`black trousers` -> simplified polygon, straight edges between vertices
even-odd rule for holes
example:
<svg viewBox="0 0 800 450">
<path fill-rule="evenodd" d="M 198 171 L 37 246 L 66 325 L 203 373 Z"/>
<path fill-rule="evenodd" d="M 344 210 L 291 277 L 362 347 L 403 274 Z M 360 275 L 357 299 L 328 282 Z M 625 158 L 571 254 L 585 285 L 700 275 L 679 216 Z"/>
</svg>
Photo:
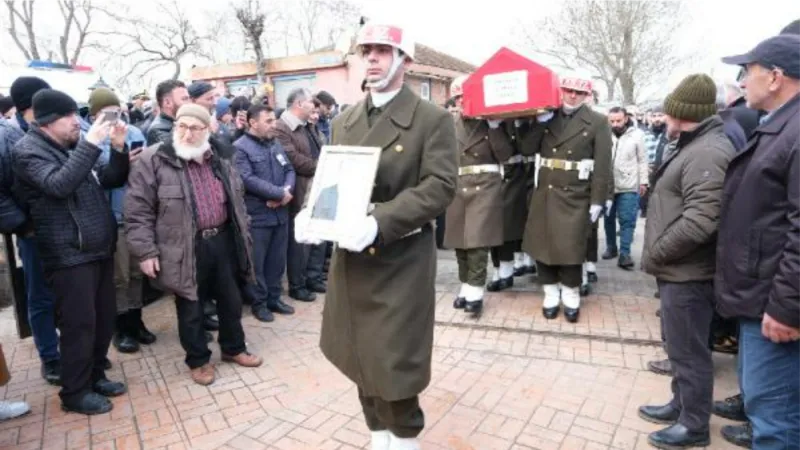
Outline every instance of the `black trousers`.
<svg viewBox="0 0 800 450">
<path fill-rule="evenodd" d="M 682 411 L 678 422 L 693 431 L 708 430 L 713 398 L 713 364 L 708 342 L 714 310 L 714 293 L 712 281 L 672 283 L 659 280 L 662 323 L 666 340 L 666 351 L 673 370 L 672 388 L 673 396 L 671 403 Z"/>
<path fill-rule="evenodd" d="M 587 244 L 587 250 L 586 261 L 596 263 L 598 260 L 598 249 L 599 245 L 598 236 L 598 227 L 596 222 L 592 227 L 589 236 Z"/>
<path fill-rule="evenodd" d="M 234 356 L 246 351 L 245 336 L 241 322 L 242 308 L 242 300 L 239 287 L 232 230 L 227 229 L 208 239 L 197 238 L 196 253 L 196 278 L 198 285 L 198 298 L 217 298 L 217 312 L 219 319 L 219 342 L 221 350 L 226 355 Z M 209 362 L 211 354 L 206 341 L 203 325 L 204 314 L 202 301 L 188 299 L 176 296 L 179 338 L 186 355 L 185 362 L 192 369 L 200 367 Z"/>
<path fill-rule="evenodd" d="M 358 393 L 367 426 L 372 431 L 379 431 L 388 430 L 398 437 L 403 438 L 413 438 L 419 435 L 424 428 L 425 423 L 424 414 L 419 404 L 417 396 L 397 401 L 389 401 L 374 397 L 364 397 L 363 392 L 359 387 Z"/>
<path fill-rule="evenodd" d="M 537 260 L 538 281 L 543 285 L 560 283 L 567 287 L 576 288 L 580 286 L 582 282 L 582 265 L 547 265 Z"/>
<path fill-rule="evenodd" d="M 65 404 L 75 403 L 92 390 L 92 383 L 105 377 L 104 364 L 113 333 L 116 314 L 116 305 L 113 258 L 103 260 L 45 273 L 47 283 L 56 297 L 56 310 L 60 312 L 59 324 L 62 373 L 61 377 L 62 387 L 59 395 Z"/>
<path fill-rule="evenodd" d="M 505 261 L 507 262 L 514 261 L 514 252 L 521 252 L 521 240 L 516 240 L 514 241 L 506 241 L 503 245 L 491 248 L 490 253 L 493 266 L 498 268 L 500 265 L 500 261 Z"/>
</svg>

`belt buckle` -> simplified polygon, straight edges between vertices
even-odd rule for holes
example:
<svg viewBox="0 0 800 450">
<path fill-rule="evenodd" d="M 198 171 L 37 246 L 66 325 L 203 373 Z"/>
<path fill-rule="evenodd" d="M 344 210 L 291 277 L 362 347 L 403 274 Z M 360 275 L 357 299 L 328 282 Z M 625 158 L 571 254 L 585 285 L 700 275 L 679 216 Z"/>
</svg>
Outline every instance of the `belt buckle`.
<svg viewBox="0 0 800 450">
<path fill-rule="evenodd" d="M 201 235 L 203 239 L 208 239 L 213 237 L 219 234 L 219 228 L 209 228 L 211 229 L 206 229 L 201 231 Z"/>
</svg>

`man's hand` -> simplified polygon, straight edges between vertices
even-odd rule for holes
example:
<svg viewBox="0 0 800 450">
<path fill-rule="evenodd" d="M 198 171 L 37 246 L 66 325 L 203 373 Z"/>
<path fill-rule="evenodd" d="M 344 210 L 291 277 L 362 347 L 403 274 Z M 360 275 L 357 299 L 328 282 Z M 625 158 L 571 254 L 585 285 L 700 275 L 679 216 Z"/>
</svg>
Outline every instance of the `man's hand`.
<svg viewBox="0 0 800 450">
<path fill-rule="evenodd" d="M 143 150 L 143 148 L 138 148 L 129 152 L 129 162 L 132 163 L 136 160 Z"/>
<path fill-rule="evenodd" d="M 639 195 L 641 196 L 645 196 L 647 192 L 648 188 L 648 186 L 643 184 L 644 185 L 640 185 L 639 190 Z"/>
<path fill-rule="evenodd" d="M 371 215 L 352 226 L 353 234 L 344 240 L 339 242 L 339 246 L 352 252 L 361 252 L 375 241 L 378 233 L 378 225 L 376 219 Z"/>
<path fill-rule="evenodd" d="M 800 340 L 800 330 L 783 324 L 774 319 L 765 312 L 762 322 L 762 334 L 774 343 L 785 343 Z"/>
<path fill-rule="evenodd" d="M 111 147 L 116 150 L 121 151 L 125 148 L 128 126 L 123 122 L 119 120 L 116 124 L 111 124 L 110 129 L 110 133 Z"/>
<path fill-rule="evenodd" d="M 150 278 L 156 279 L 157 275 L 160 270 L 160 264 L 158 258 L 150 258 L 139 263 L 140 268 L 143 273 Z"/>
<path fill-rule="evenodd" d="M 605 215 L 606 217 L 610 217 L 613 205 L 613 201 L 611 200 L 607 200 L 605 203 Z"/>
<path fill-rule="evenodd" d="M 113 124 L 109 122 L 106 122 L 104 116 L 100 115 L 91 126 L 85 136 L 86 141 L 98 146 L 108 138 Z"/>
<path fill-rule="evenodd" d="M 282 206 L 283 205 L 282 202 L 278 201 L 269 200 L 266 202 L 266 206 L 273 209 L 276 209 Z"/>
<path fill-rule="evenodd" d="M 294 237 L 296 242 L 300 244 L 317 245 L 321 244 L 322 241 L 317 239 L 311 238 L 306 235 L 306 231 L 311 221 L 311 210 L 307 208 L 304 208 L 295 216 L 294 221 L 295 226 L 294 231 L 295 236 Z"/>
<path fill-rule="evenodd" d="M 487 122 L 489 126 L 491 129 L 495 129 L 499 128 L 499 127 L 502 122 L 502 120 L 500 119 L 487 119 Z"/>
<path fill-rule="evenodd" d="M 284 196 L 281 202 L 281 205 L 286 205 L 290 202 L 292 201 L 293 197 L 288 186 L 284 187 Z"/>
<path fill-rule="evenodd" d="M 245 128 L 247 124 L 247 115 L 246 111 L 238 111 L 235 120 L 235 124 L 236 128 L 240 130 Z"/>
</svg>

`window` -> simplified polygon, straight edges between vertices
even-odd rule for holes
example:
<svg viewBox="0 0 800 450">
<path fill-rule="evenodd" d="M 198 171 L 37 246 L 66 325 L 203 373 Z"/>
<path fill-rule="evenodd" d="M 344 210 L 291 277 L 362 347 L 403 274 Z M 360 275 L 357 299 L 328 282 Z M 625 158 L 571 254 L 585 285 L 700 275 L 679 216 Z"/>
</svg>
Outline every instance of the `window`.
<svg viewBox="0 0 800 450">
<path fill-rule="evenodd" d="M 421 98 L 430 101 L 431 99 L 430 87 L 431 88 L 429 79 L 425 79 L 427 80 L 422 80 L 420 83 L 420 94 L 419 94 Z"/>
</svg>

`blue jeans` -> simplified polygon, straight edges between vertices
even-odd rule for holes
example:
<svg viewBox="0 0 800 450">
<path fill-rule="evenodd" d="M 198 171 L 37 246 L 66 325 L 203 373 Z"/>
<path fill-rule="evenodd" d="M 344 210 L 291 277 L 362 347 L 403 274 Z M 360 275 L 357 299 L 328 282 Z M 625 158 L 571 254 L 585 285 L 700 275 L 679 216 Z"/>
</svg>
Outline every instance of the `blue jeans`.
<svg viewBox="0 0 800 450">
<path fill-rule="evenodd" d="M 55 297 L 45 282 L 43 270 L 36 246 L 35 238 L 24 238 L 17 235 L 17 244 L 19 248 L 19 254 L 22 261 L 27 297 L 29 322 L 37 349 L 42 362 L 48 362 L 60 359 L 58 343 L 59 338 L 56 332 L 55 313 Z"/>
<path fill-rule="evenodd" d="M 620 228 L 620 236 L 619 255 L 630 255 L 639 205 L 639 194 L 636 192 L 627 192 L 615 194 L 613 204 L 610 211 L 604 218 L 604 225 L 606 236 L 606 240 L 607 250 L 613 251 L 617 250 L 616 222 L 619 218 Z"/>
<path fill-rule="evenodd" d="M 749 320 L 741 319 L 740 324 L 739 351 L 739 366 L 740 382 L 745 405 L 745 412 L 753 427 L 753 450 L 800 450 L 800 378 L 800 342 L 775 344 L 761 334 L 761 320 Z"/>
</svg>

